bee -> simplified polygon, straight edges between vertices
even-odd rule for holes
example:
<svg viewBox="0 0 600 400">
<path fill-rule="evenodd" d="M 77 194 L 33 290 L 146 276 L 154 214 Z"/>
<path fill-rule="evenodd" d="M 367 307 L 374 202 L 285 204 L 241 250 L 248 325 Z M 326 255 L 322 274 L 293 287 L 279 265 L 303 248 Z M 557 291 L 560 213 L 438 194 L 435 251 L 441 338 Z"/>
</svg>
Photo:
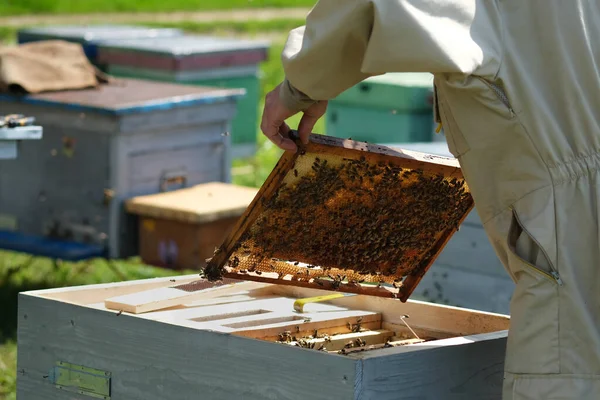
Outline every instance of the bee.
<svg viewBox="0 0 600 400">
<path fill-rule="evenodd" d="M 298 172 L 295 168 L 294 170 L 294 176 L 297 177 L 298 177 Z"/>
</svg>

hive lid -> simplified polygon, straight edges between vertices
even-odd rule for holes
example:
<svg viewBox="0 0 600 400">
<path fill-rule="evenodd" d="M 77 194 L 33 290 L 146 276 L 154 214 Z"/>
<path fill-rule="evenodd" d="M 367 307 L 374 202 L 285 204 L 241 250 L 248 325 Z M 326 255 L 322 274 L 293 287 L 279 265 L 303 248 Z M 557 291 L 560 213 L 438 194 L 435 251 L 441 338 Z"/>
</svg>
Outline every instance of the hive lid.
<svg viewBox="0 0 600 400">
<path fill-rule="evenodd" d="M 120 39 L 144 39 L 162 37 L 170 37 L 183 35 L 182 29 L 168 28 L 155 28 L 127 25 L 97 24 L 99 25 L 57 25 L 53 26 L 24 28 L 18 31 L 18 36 L 19 42 L 25 41 L 38 40 L 59 39 L 84 43 L 97 43 L 101 41 Z"/>
<path fill-rule="evenodd" d="M 126 211 L 142 216 L 173 220 L 190 223 L 203 223 L 229 217 L 239 217 L 247 208 L 257 193 L 258 189 L 219 182 L 211 182 L 169 192 L 136 197 L 126 202 Z"/>
<path fill-rule="evenodd" d="M 296 153 L 285 152 L 233 230 L 206 266 L 205 275 L 213 281 L 224 277 L 396 298 L 406 301 L 452 235 L 475 205 L 456 159 L 409 151 L 395 151 L 387 147 L 320 135 L 311 135 L 309 144 L 301 147 Z"/>
<path fill-rule="evenodd" d="M 102 84 L 97 88 L 51 92 L 22 96 L 6 94 L 0 94 L 0 101 L 25 103 L 67 109 L 71 111 L 86 112 L 93 112 L 112 115 L 120 115 L 141 113 L 207 104 L 232 101 L 245 94 L 245 89 L 226 89 L 131 79 L 126 79 L 110 84 Z"/>
<path fill-rule="evenodd" d="M 104 64 L 114 66 L 124 66 L 148 69 L 171 70 L 195 70 L 210 69 L 227 66 L 254 65 L 266 60 L 269 43 L 264 41 L 231 39 L 208 36 L 187 35 L 180 37 L 165 37 L 150 39 L 139 39 L 110 41 L 99 44 L 98 61 Z"/>
</svg>

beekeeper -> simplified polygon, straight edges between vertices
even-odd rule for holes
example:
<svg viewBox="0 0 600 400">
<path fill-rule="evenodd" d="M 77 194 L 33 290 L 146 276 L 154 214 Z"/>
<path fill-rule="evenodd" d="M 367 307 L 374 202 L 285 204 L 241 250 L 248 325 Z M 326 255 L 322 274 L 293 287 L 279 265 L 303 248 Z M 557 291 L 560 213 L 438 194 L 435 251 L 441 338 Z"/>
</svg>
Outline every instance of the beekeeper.
<svg viewBox="0 0 600 400">
<path fill-rule="evenodd" d="M 516 284 L 511 304 L 511 321 L 505 365 L 503 400 L 600 400 L 600 96 L 600 3 L 592 0 L 357 0 L 351 1 L 321 0 L 311 11 L 304 26 L 291 32 L 281 57 L 286 79 L 266 96 L 261 131 L 282 149 L 294 151 L 296 146 L 286 135 L 290 128 L 284 121 L 298 112 L 304 113 L 298 129 L 304 142 L 332 98 L 366 78 L 389 72 L 429 72 L 434 74 L 436 119 L 441 122 L 451 154 L 458 158 L 487 233 L 499 257 Z"/>
</svg>

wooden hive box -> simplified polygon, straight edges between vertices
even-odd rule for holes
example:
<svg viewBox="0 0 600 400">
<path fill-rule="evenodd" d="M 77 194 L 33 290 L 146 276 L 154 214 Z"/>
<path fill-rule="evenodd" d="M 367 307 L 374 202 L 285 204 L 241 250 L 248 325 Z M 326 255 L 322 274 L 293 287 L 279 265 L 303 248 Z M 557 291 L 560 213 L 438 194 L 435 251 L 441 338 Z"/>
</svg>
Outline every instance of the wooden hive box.
<svg viewBox="0 0 600 400">
<path fill-rule="evenodd" d="M 139 242 L 139 251 L 141 259 L 148 264 L 177 269 L 199 269 L 206 265 L 205 260 L 213 255 L 215 248 L 219 246 L 246 209 L 258 191 L 257 189 L 220 182 L 210 182 L 188 188 L 132 198 L 125 203 L 127 211 L 138 216 Z"/>
<path fill-rule="evenodd" d="M 114 258 L 125 258 L 137 255 L 136 225 L 125 213 L 123 202 L 132 197 L 167 191 L 213 181 L 229 182 L 231 165 L 231 137 L 223 134 L 230 131 L 230 122 L 236 112 L 237 100 L 245 94 L 243 89 L 222 89 L 127 79 L 89 89 L 60 91 L 22 96 L 0 94 L 0 106 L 5 114 L 23 114 L 36 117 L 36 123 L 43 127 L 44 139 L 30 142 L 19 150 L 19 157 L 12 162 L 3 164 L 0 174 L 0 207 L 2 220 L 11 222 L 10 226 L 0 226 L 3 235 L 18 234 L 77 243 L 89 248 L 89 253 Z M 29 245 L 28 237 L 22 241 L 2 241 L 3 248 L 35 252 Z M 69 255 L 53 253 L 54 246 L 44 256 L 66 259 Z"/>
<path fill-rule="evenodd" d="M 356 399 L 488 400 L 501 399 L 504 355 L 509 318 L 505 316 L 409 300 L 405 303 L 394 299 L 378 297 L 349 296 L 322 303 L 308 303 L 302 313 L 295 313 L 292 305 L 297 298 L 331 293 L 319 290 L 246 281 L 221 281 L 216 289 L 204 280 L 192 286 L 200 278 L 195 275 L 25 292 L 20 294 L 19 303 L 17 398 L 32 400 L 136 399 L 153 400 L 225 399 L 266 400 L 309 399 L 313 400 Z M 299 339 L 316 333 L 317 339 Z M 347 345 L 346 354 L 338 354 Z"/>
</svg>

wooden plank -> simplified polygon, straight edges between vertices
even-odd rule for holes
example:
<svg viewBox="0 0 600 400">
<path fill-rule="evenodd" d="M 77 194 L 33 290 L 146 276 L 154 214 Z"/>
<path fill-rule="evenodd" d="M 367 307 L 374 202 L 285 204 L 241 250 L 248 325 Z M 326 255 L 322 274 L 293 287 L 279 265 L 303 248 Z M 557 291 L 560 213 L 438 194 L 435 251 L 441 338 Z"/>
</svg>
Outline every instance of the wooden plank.
<svg viewBox="0 0 600 400">
<path fill-rule="evenodd" d="M 120 310 L 136 314 L 148 312 L 175 306 L 190 302 L 213 297 L 219 297 L 233 294 L 237 294 L 257 288 L 262 286 L 254 282 L 235 282 L 235 283 L 205 288 L 197 291 L 191 292 L 174 287 L 158 288 L 111 298 L 105 300 L 105 305 L 107 309 Z"/>
<path fill-rule="evenodd" d="M 360 400 L 372 399 L 385 400 L 395 400 L 399 398 L 426 400 L 463 400 L 467 399 L 488 400 L 500 400 L 502 396 L 503 371 L 506 342 L 506 337 L 500 338 L 495 337 L 489 340 L 482 340 L 465 345 L 445 346 L 428 348 L 428 343 L 418 344 L 405 347 L 408 351 L 400 356 L 392 354 L 385 356 L 369 357 L 362 360 L 357 366 L 357 382 L 355 399 Z M 398 351 L 403 347 L 385 350 Z"/>
<path fill-rule="evenodd" d="M 365 354 L 365 352 L 370 352 L 374 350 L 388 348 L 393 348 L 401 346 L 406 346 L 413 345 L 426 342 L 424 339 L 404 339 L 402 340 L 392 341 L 385 343 L 378 343 L 361 347 L 344 348 L 340 350 L 341 354 L 346 355 Z"/>
<path fill-rule="evenodd" d="M 384 298 L 367 296 L 351 296 L 328 301 L 328 304 L 343 306 L 352 309 L 358 309 L 375 311 L 381 313 L 385 322 L 402 325 L 401 319 L 402 315 L 409 315 L 408 323 L 414 328 L 420 328 L 435 332 L 441 332 L 458 336 L 500 331 L 508 329 L 509 317 L 505 315 L 448 306 L 412 300 L 405 303 Z M 273 285 L 270 290 L 283 296 L 302 297 L 309 297 L 330 294 L 328 291 Z"/>
<path fill-rule="evenodd" d="M 40 290 L 23 292 L 23 294 L 68 302 L 74 304 L 92 304 L 102 302 L 107 298 L 135 293 L 140 291 L 172 286 L 176 284 L 184 284 L 200 279 L 198 274 L 171 277 L 151 278 L 127 281 L 102 284 L 97 284 Z"/>
<path fill-rule="evenodd" d="M 350 314 L 340 318 L 331 318 L 324 320 L 299 323 L 295 323 L 283 324 L 275 326 L 261 327 L 256 329 L 240 330 L 234 331 L 233 333 L 241 336 L 260 339 L 270 341 L 276 341 L 282 332 L 288 331 L 295 335 L 304 336 L 311 334 L 316 330 L 322 333 L 333 335 L 340 333 L 348 333 L 352 331 L 348 328 L 348 324 L 356 324 L 358 317 L 354 314 Z M 361 324 L 365 329 L 377 330 L 381 328 L 381 317 L 378 313 L 374 315 L 364 315 Z"/>
<path fill-rule="evenodd" d="M 294 346 L 303 344 L 302 348 L 310 345 L 312 349 L 319 349 L 322 345 L 326 351 L 338 351 L 346 347 L 348 344 L 353 343 L 360 339 L 362 345 L 368 345 L 383 344 L 390 338 L 394 336 L 394 332 L 386 330 L 366 330 L 368 331 L 354 333 L 342 334 L 320 338 L 307 339 L 302 342 L 297 341 L 293 341 L 285 344 Z"/>
<path fill-rule="evenodd" d="M 112 372 L 111 392 L 113 399 L 176 400 L 188 400 L 200 397 L 207 400 L 233 399 L 242 397 L 246 400 L 293 400 L 301 398 L 320 400 L 353 399 L 356 365 L 356 361 L 344 357 L 235 336 L 187 328 L 123 314 L 117 318 L 114 313 L 22 294 L 19 299 L 18 366 L 17 395 L 19 399 L 36 400 L 85 400 L 89 398 L 62 391 L 49 384 L 45 377 L 55 362 L 60 360 Z"/>
</svg>

